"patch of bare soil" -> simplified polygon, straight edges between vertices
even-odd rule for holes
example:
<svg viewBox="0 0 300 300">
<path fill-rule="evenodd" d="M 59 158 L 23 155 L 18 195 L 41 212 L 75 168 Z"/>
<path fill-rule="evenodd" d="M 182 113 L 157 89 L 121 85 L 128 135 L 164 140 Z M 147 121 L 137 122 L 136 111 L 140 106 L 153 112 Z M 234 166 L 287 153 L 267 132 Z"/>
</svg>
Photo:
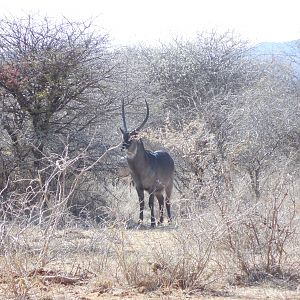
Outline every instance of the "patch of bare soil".
<svg viewBox="0 0 300 300">
<path fill-rule="evenodd" d="M 69 286 L 54 284 L 52 284 L 35 293 L 31 297 L 23 299 L 59 300 L 107 300 L 112 299 L 114 300 L 129 299 L 137 300 L 156 299 L 170 300 L 175 299 L 187 299 L 194 300 L 198 299 L 225 300 L 230 299 L 234 300 L 247 299 L 251 300 L 260 299 L 288 299 L 293 300 L 300 299 L 300 295 L 299 291 L 281 290 L 263 286 L 255 287 L 230 287 L 222 290 L 200 291 L 186 291 L 175 289 L 160 289 L 150 292 L 146 292 L 141 288 L 110 288 L 108 292 L 105 287 L 90 291 L 86 286 Z M 4 297 L 0 299 L 8 299 Z"/>
</svg>

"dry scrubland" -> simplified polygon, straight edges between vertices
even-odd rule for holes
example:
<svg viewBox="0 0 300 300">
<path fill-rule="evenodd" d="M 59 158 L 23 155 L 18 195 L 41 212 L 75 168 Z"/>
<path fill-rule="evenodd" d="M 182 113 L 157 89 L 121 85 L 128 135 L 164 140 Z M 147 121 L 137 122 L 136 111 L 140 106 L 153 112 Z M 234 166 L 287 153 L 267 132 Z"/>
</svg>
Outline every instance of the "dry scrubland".
<svg viewBox="0 0 300 300">
<path fill-rule="evenodd" d="M 232 33 L 202 32 L 190 40 L 177 39 L 165 45 L 116 47 L 110 43 L 109 37 L 95 26 L 92 21 L 56 20 L 42 16 L 26 16 L 17 18 L 9 17 L 0 20 L 0 279 L 0 298 L 22 300 L 91 299 L 300 299 L 300 179 L 300 76 L 300 41 L 285 44 L 290 53 L 264 55 Z M 121 136 L 117 128 L 121 126 L 121 102 L 125 102 L 126 118 L 130 131 L 145 118 L 145 99 L 149 105 L 150 115 L 146 127 L 139 135 L 149 150 L 166 149 L 175 160 L 175 186 L 172 200 L 173 222 L 150 230 L 150 216 L 147 208 L 144 225 L 137 226 L 139 207 L 136 193 L 128 177 L 128 169 L 119 147 Z"/>
<path fill-rule="evenodd" d="M 140 226 L 129 216 L 138 212 L 136 193 L 121 183 L 116 192 L 122 212 L 115 207 L 115 214 L 119 218 L 100 226 L 88 221 L 83 222 L 67 215 L 63 216 L 65 223 L 64 228 L 58 229 L 56 221 L 62 218 L 59 208 L 50 219 L 37 225 L 21 219 L 6 224 L 1 227 L 0 288 L 1 299 L 86 299 L 251 299 L 300 299 L 299 283 L 299 208 L 288 194 L 281 194 L 271 202 L 252 205 L 231 199 L 221 202 L 211 203 L 206 207 L 180 217 L 185 203 L 175 191 L 173 202 L 174 220 L 172 225 L 164 224 L 154 229 L 150 229 L 150 216 L 147 210 L 145 224 Z"/>
</svg>

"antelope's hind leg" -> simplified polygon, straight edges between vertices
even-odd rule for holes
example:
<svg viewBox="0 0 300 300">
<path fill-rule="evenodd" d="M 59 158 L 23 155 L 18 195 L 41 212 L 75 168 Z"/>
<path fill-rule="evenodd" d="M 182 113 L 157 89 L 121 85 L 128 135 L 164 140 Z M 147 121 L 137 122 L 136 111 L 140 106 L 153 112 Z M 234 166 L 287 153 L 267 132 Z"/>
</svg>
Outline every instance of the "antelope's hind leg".
<svg viewBox="0 0 300 300">
<path fill-rule="evenodd" d="M 169 184 L 166 188 L 166 206 L 168 217 L 168 223 L 170 224 L 172 222 L 171 209 L 171 205 L 170 200 L 172 192 L 173 186 L 173 182 Z"/>
<path fill-rule="evenodd" d="M 153 229 L 156 225 L 154 213 L 154 195 L 152 192 L 149 197 L 149 205 L 151 212 L 151 226 Z"/>
<path fill-rule="evenodd" d="M 159 205 L 159 224 L 162 224 L 164 219 L 163 215 L 164 205 L 164 197 L 162 193 L 156 193 L 156 198 L 158 199 Z"/>
</svg>

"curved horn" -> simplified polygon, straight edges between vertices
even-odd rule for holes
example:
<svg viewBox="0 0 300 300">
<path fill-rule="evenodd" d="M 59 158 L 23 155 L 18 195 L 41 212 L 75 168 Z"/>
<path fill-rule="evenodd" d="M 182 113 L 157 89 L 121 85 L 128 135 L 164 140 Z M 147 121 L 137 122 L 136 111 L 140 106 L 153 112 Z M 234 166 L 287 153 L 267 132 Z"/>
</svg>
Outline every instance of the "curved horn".
<svg viewBox="0 0 300 300">
<path fill-rule="evenodd" d="M 123 127 L 124 131 L 127 132 L 127 128 L 125 116 L 124 100 L 125 99 L 122 99 L 122 113 Z"/>
<path fill-rule="evenodd" d="M 147 110 L 145 119 L 144 120 L 139 127 L 138 127 L 133 131 L 137 131 L 137 132 L 141 130 L 146 123 L 149 117 L 149 107 L 147 101 L 145 100 Z"/>
</svg>

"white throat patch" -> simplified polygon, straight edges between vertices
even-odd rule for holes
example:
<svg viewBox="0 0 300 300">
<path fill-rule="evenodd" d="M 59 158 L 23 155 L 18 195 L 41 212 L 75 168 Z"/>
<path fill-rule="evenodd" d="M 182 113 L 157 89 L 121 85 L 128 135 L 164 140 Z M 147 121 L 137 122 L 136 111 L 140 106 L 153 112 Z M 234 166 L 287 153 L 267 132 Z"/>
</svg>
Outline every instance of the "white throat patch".
<svg viewBox="0 0 300 300">
<path fill-rule="evenodd" d="M 134 158 L 136 155 L 137 151 L 137 147 L 134 147 L 133 151 L 127 150 L 127 157 L 130 159 Z"/>
</svg>

